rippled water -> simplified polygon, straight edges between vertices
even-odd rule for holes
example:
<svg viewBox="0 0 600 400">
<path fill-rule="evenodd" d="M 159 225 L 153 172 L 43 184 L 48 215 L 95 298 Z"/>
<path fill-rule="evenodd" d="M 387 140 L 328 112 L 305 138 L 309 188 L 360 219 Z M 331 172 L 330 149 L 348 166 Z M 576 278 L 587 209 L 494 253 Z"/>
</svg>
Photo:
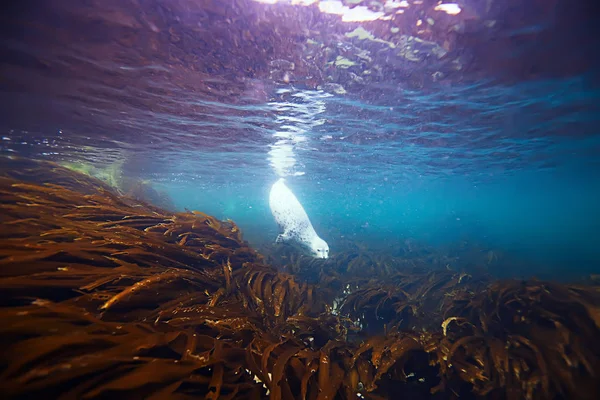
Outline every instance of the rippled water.
<svg viewBox="0 0 600 400">
<path fill-rule="evenodd" d="M 597 268 L 600 191 L 598 175 L 600 148 L 600 94 L 588 22 L 581 22 L 584 10 L 558 2 L 543 6 L 534 2 L 460 3 L 464 9 L 456 16 L 433 10 L 438 2 L 383 2 L 370 9 L 394 18 L 357 22 L 319 9 L 318 2 L 308 7 L 250 1 L 227 2 L 205 1 L 85 2 L 75 5 L 56 0 L 14 9 L 3 17 L 1 99 L 2 109 L 2 153 L 111 167 L 116 165 L 121 173 L 149 181 L 170 193 L 179 208 L 194 208 L 238 221 L 253 243 L 269 242 L 277 232 L 266 205 L 267 190 L 277 176 L 286 176 L 319 229 L 334 245 L 341 235 L 374 244 L 414 238 L 435 243 L 469 240 L 518 253 L 552 270 L 576 263 L 587 272 Z"/>
</svg>

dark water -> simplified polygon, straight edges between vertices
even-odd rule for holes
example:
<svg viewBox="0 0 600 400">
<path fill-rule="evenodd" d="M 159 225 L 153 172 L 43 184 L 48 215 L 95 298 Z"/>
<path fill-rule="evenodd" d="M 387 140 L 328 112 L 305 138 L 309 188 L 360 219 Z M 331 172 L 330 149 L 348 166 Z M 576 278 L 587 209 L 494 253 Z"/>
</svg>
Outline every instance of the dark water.
<svg viewBox="0 0 600 400">
<path fill-rule="evenodd" d="M 584 2 L 550 1 L 463 1 L 456 16 L 435 8 L 438 2 L 316 2 L 309 6 L 282 1 L 265 4 L 254 1 L 71 1 L 21 2 L 0 16 L 2 33 L 0 86 L 2 153 L 71 163 L 113 183 L 124 176 L 145 180 L 169 194 L 178 208 L 196 209 L 238 222 L 250 242 L 258 246 L 271 242 L 278 232 L 267 206 L 268 190 L 278 176 L 285 176 L 334 254 L 348 240 L 392 254 L 401 242 L 412 241 L 447 249 L 469 246 L 476 252 L 502 254 L 513 267 L 511 274 L 575 278 L 599 271 L 600 191 L 600 94 L 594 10 Z M 499 273 L 509 271 L 501 263 L 489 266 Z"/>
</svg>

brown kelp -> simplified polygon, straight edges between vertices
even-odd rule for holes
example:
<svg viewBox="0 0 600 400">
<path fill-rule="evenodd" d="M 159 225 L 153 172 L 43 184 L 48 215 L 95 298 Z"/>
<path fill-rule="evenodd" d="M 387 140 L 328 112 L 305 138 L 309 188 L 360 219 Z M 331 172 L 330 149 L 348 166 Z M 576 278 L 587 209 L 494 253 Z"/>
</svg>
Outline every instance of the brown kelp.
<svg viewBox="0 0 600 400">
<path fill-rule="evenodd" d="M 564 285 L 534 281 L 494 281 L 488 276 L 396 262 L 363 252 L 342 254 L 324 262 L 294 258 L 285 270 L 274 268 L 245 242 L 237 225 L 199 212 L 172 213 L 119 194 L 97 180 L 53 164 L 18 161 L 24 164 L 0 173 L 0 338 L 4 347 L 0 355 L 0 388 L 4 398 L 224 398 L 319 399 L 386 398 L 488 398 L 497 399 L 598 398 L 600 348 L 594 340 L 600 332 L 600 294 L 598 285 Z M 321 274 L 318 282 L 307 282 L 301 275 L 308 267 Z"/>
</svg>

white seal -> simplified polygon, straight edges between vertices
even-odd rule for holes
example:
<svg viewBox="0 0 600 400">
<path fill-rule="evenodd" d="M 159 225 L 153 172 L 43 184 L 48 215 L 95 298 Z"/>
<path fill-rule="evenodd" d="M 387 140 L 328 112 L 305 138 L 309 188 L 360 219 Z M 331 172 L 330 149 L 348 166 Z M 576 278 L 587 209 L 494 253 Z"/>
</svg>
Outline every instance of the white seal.
<svg viewBox="0 0 600 400">
<path fill-rule="evenodd" d="M 280 178 L 271 188 L 269 200 L 271 211 L 282 233 L 278 235 L 276 242 L 294 242 L 307 249 L 315 258 L 328 258 L 329 252 L 328 244 L 318 236 L 311 223 L 308 216 L 303 207 L 291 190 L 286 186 L 283 178 Z"/>
</svg>

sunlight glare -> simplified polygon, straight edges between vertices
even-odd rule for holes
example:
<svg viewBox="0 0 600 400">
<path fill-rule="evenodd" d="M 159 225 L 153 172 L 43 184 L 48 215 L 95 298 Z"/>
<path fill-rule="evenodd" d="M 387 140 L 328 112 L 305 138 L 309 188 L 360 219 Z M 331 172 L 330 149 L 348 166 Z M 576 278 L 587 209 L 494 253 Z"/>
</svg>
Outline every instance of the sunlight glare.
<svg viewBox="0 0 600 400">
<path fill-rule="evenodd" d="M 338 0 L 330 0 L 328 1 L 323 1 L 319 3 L 319 7 L 320 11 L 325 13 L 342 15 L 342 21 L 347 22 L 354 22 L 373 21 L 379 19 L 386 14 L 383 12 L 374 12 L 363 6 L 358 6 L 351 9 Z"/>
<path fill-rule="evenodd" d="M 443 11 L 450 15 L 456 15 L 460 13 L 462 11 L 458 4 L 454 3 L 445 3 L 443 4 L 439 4 L 433 9 L 436 11 Z"/>
</svg>

